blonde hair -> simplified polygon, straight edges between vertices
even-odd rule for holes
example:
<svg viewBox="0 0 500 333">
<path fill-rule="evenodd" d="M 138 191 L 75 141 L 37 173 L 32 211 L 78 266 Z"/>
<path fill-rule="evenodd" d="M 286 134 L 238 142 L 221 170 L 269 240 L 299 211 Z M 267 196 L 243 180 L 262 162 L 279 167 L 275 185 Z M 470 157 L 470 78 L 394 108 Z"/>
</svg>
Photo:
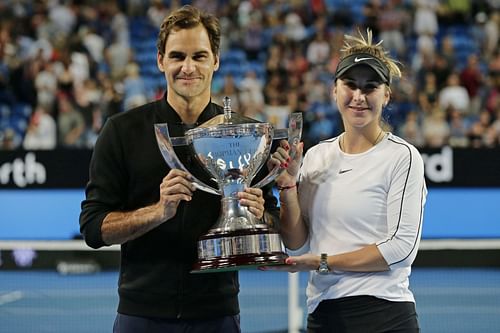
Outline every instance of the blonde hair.
<svg viewBox="0 0 500 333">
<path fill-rule="evenodd" d="M 382 40 L 375 44 L 373 44 L 373 34 L 371 29 L 367 28 L 366 39 L 358 28 L 359 37 L 348 35 L 344 35 L 344 44 L 341 49 L 342 55 L 341 59 L 342 59 L 353 54 L 362 53 L 370 54 L 378 59 L 387 66 L 391 77 L 401 78 L 402 73 L 398 65 L 398 61 L 388 56 L 389 52 L 382 47 Z"/>
</svg>

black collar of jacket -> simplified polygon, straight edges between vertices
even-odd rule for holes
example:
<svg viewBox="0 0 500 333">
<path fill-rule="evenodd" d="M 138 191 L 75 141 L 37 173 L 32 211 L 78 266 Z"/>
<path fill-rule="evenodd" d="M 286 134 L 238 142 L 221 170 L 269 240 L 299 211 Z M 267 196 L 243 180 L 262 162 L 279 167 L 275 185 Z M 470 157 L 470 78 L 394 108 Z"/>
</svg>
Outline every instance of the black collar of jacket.
<svg viewBox="0 0 500 333">
<path fill-rule="evenodd" d="M 169 127 L 179 127 L 171 125 L 179 125 L 185 130 L 196 127 L 209 120 L 215 116 L 223 113 L 223 108 L 216 104 L 211 102 L 210 100 L 194 124 L 187 124 L 183 123 L 178 113 L 174 109 L 167 101 L 165 93 L 162 99 L 158 101 L 157 106 L 157 119 L 159 119 L 163 122 L 169 123 Z"/>
</svg>

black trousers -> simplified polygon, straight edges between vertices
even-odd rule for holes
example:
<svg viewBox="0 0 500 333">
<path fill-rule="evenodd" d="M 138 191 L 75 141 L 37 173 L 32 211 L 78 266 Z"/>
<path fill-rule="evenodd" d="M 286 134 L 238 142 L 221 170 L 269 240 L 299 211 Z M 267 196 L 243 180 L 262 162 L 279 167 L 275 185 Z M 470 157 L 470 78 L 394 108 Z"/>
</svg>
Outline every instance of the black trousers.
<svg viewBox="0 0 500 333">
<path fill-rule="evenodd" d="M 394 302 L 370 296 L 355 296 L 329 300 L 325 300 L 320 303 L 313 313 L 309 314 L 307 321 L 307 333 L 313 333 L 416 333 L 420 331 L 414 302 Z"/>
<path fill-rule="evenodd" d="M 113 333 L 217 333 L 221 332 L 236 333 L 241 333 L 239 315 L 231 316 L 226 316 L 217 318 L 201 320 L 189 320 L 167 319 L 149 318 L 125 315 L 118 313 L 115 320 L 113 328 Z"/>
</svg>

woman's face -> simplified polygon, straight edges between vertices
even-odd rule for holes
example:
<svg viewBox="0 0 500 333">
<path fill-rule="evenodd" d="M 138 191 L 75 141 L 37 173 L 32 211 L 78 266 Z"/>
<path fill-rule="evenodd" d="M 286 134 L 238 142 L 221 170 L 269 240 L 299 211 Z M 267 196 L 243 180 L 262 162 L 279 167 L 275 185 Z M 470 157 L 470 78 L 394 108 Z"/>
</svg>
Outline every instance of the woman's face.
<svg viewBox="0 0 500 333">
<path fill-rule="evenodd" d="M 368 66 L 355 66 L 347 71 L 342 77 L 336 81 L 333 90 L 333 95 L 345 124 L 357 128 L 362 128 L 375 122 L 378 124 L 383 107 L 389 102 L 390 94 L 388 87 L 382 81 L 375 71 Z"/>
</svg>

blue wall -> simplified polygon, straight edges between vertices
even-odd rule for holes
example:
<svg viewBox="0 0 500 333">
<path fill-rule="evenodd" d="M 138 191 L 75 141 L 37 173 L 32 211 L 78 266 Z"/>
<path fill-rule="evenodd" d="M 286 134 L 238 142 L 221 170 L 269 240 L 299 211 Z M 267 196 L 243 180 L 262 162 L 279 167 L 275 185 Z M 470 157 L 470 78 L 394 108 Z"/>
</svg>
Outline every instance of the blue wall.
<svg viewBox="0 0 500 333">
<path fill-rule="evenodd" d="M 80 204 L 84 197 L 84 191 L 80 189 L 65 189 L 63 190 L 0 190 L 0 239 L 31 240 L 63 240 L 72 239 L 75 235 L 79 234 L 79 222 Z"/>
<path fill-rule="evenodd" d="M 500 189 L 496 188 L 464 188 L 460 189 L 454 188 L 430 188 L 425 209 L 423 233 L 423 238 L 500 238 Z"/>
<path fill-rule="evenodd" d="M 0 190 L 0 239 L 7 240 L 63 240 L 70 239 L 79 234 L 79 226 L 78 221 L 80 209 L 80 203 L 84 196 L 83 190 Z M 423 238 L 500 238 L 500 189 L 496 188 L 430 188 L 425 209 L 423 233 Z"/>
</svg>

